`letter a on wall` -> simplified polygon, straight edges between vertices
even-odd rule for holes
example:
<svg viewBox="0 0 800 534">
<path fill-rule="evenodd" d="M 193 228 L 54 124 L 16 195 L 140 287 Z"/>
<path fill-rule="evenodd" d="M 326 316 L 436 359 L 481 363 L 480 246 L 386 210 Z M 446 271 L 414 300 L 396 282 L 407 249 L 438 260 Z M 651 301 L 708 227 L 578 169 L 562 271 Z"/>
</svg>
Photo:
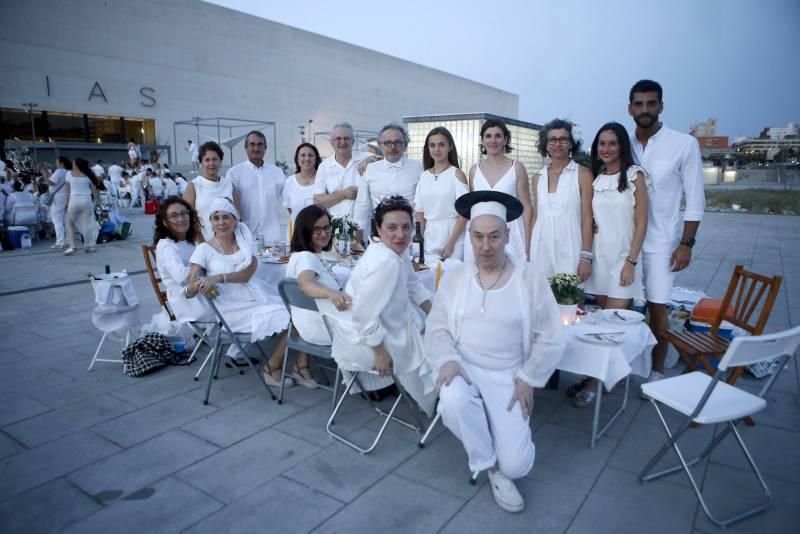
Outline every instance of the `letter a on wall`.
<svg viewBox="0 0 800 534">
<path fill-rule="evenodd" d="M 98 81 L 96 81 L 93 86 L 90 94 L 87 100 L 91 101 L 94 97 L 98 97 L 103 99 L 107 103 L 108 103 L 107 99 Z"/>
</svg>

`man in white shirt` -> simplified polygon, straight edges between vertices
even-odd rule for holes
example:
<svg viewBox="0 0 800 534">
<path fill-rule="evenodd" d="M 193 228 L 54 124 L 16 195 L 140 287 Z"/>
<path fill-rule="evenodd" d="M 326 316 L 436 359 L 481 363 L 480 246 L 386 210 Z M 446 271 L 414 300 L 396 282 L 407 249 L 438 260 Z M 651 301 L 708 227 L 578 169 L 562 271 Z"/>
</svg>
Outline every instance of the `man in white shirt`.
<svg viewBox="0 0 800 534">
<path fill-rule="evenodd" d="M 289 222 L 283 220 L 284 209 L 281 204 L 282 196 L 286 178 L 282 170 L 276 166 L 263 160 L 267 149 L 266 138 L 262 132 L 255 130 L 248 133 L 244 141 L 248 160 L 231 167 L 225 178 L 230 181 L 238 194 L 241 219 L 252 232 L 255 238 L 262 236 L 265 241 L 274 241 L 287 238 L 281 231 L 281 222 Z"/>
<path fill-rule="evenodd" d="M 109 177 L 111 181 L 115 186 L 118 185 L 122 178 L 122 174 L 124 170 L 122 166 L 119 165 L 115 162 L 109 167 L 108 172 Z"/>
<path fill-rule="evenodd" d="M 102 160 L 97 160 L 94 166 L 91 167 L 92 172 L 94 173 L 96 177 L 100 180 L 105 176 L 105 170 L 102 164 Z"/>
<path fill-rule="evenodd" d="M 193 171 L 197 172 L 199 169 L 199 150 L 194 142 L 190 139 L 189 139 L 185 148 L 190 154 L 191 161 L 192 163 Z"/>
<path fill-rule="evenodd" d="M 476 257 L 476 263 L 459 264 L 450 268 L 441 283 L 426 323 L 425 344 L 427 358 L 433 369 L 439 394 L 438 410 L 443 422 L 463 444 L 468 456 L 470 470 L 476 473 L 487 469 L 493 495 L 497 504 L 507 512 L 521 512 L 525 501 L 512 480 L 525 476 L 533 468 L 535 453 L 529 418 L 533 408 L 533 388 L 544 386 L 560 359 L 565 345 L 558 307 L 545 276 L 529 263 L 514 258 L 504 250 L 510 238 L 507 223 L 522 215 L 523 205 L 511 195 L 494 191 L 477 191 L 460 196 L 455 205 L 458 213 L 471 221 L 469 235 Z"/>
<path fill-rule="evenodd" d="M 141 206 L 144 202 L 143 182 L 145 178 L 146 170 L 142 169 L 137 173 L 133 175 L 130 182 L 131 192 L 131 201 L 129 207 L 136 207 L 137 203 Z"/>
<path fill-rule="evenodd" d="M 369 235 L 371 216 L 373 209 L 386 197 L 397 195 L 403 196 L 413 207 L 416 188 L 423 170 L 421 162 L 416 160 L 408 160 L 403 157 L 408 141 L 408 134 L 401 125 L 393 123 L 383 127 L 378 136 L 378 141 L 383 153 L 384 159 L 369 164 L 364 174 L 359 180 L 358 190 L 355 206 L 355 220 L 365 235 Z"/>
<path fill-rule="evenodd" d="M 152 169 L 148 168 L 145 176 L 146 186 L 148 190 L 150 200 L 161 200 L 164 195 L 164 186 L 163 179 L 155 174 Z"/>
<path fill-rule="evenodd" d="M 650 313 L 650 326 L 658 342 L 652 353 L 652 371 L 649 381 L 663 378 L 663 370 L 668 348 L 664 335 L 669 326 L 666 304 L 670 302 L 674 273 L 683 270 L 689 265 L 697 231 L 705 209 L 705 199 L 701 155 L 698 142 L 694 137 L 667 128 L 658 119 L 663 110 L 662 87 L 656 81 L 640 79 L 630 90 L 628 111 L 636 123 L 636 128 L 631 137 L 631 145 L 637 160 L 647 172 L 652 190 L 649 195 L 648 210 L 648 227 L 642 250 L 643 272 L 648 309 Z M 680 211 L 682 197 L 685 197 L 685 208 L 682 217 Z"/>
<path fill-rule="evenodd" d="M 353 219 L 355 202 L 358 192 L 358 165 L 360 161 L 372 154 L 361 152 L 353 152 L 354 135 L 352 126 L 347 121 L 335 125 L 332 130 L 330 140 L 334 150 L 334 155 L 323 160 L 317 171 L 314 190 L 314 203 L 327 208 L 333 218 L 349 217 Z"/>
</svg>

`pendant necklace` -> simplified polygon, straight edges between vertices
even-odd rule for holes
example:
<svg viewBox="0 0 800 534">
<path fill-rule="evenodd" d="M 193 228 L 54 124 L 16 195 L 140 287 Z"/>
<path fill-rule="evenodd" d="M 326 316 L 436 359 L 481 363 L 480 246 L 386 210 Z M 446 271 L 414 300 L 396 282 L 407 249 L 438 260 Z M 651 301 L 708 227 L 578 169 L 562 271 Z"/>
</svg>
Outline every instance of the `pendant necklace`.
<svg viewBox="0 0 800 534">
<path fill-rule="evenodd" d="M 482 290 L 482 301 L 480 310 L 481 316 L 485 316 L 485 309 L 486 299 L 488 291 L 493 289 L 499 282 L 503 274 L 507 264 L 507 257 L 506 257 L 498 275 L 495 281 L 487 288 L 485 288 L 481 279 L 480 268 L 477 268 L 477 279 L 480 286 Z"/>
<path fill-rule="evenodd" d="M 443 173 L 450 168 L 450 164 L 449 163 L 446 167 L 437 173 L 434 166 L 431 170 L 431 171 L 434 177 L 434 181 L 438 181 L 438 177 Z"/>
</svg>

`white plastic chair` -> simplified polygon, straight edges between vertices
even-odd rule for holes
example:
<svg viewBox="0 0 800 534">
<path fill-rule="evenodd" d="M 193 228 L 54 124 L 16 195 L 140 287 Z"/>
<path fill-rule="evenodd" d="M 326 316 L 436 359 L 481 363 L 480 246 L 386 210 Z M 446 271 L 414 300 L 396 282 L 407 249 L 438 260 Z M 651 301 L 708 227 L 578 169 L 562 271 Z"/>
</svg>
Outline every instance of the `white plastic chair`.
<svg viewBox="0 0 800 534">
<path fill-rule="evenodd" d="M 754 414 L 766 407 L 767 403 L 764 399 L 781 371 L 800 345 L 800 326 L 774 334 L 749 337 L 745 336 L 734 338 L 719 364 L 713 377 L 698 371 L 644 384 L 642 390 L 650 399 L 667 434 L 667 441 L 639 474 L 640 482 L 646 482 L 684 469 L 705 513 L 712 522 L 724 527 L 766 509 L 771 501 L 771 493 L 736 427 L 744 417 Z M 754 507 L 726 518 L 716 518 L 711 512 L 689 468 L 708 456 L 719 443 L 732 431 L 749 464 L 762 486 L 766 501 Z M 723 380 L 728 371 L 736 367 L 772 359 L 778 357 L 780 364 L 757 395 L 748 392 L 728 384 Z M 726 424 L 725 428 L 715 436 L 703 452 L 696 458 L 687 462 L 677 443 L 693 422 L 700 424 Z M 675 430 L 671 431 L 659 407 L 659 403 L 683 414 L 687 418 Z M 649 473 L 671 446 L 680 460 L 680 464 L 651 474 Z"/>
</svg>

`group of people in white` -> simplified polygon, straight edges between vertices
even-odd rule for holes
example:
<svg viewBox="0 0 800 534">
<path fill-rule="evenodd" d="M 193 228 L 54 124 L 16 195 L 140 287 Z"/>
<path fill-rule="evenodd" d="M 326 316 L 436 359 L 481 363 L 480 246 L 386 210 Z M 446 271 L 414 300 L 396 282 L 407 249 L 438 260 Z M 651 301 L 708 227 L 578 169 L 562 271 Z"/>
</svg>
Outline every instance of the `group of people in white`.
<svg viewBox="0 0 800 534">
<path fill-rule="evenodd" d="M 536 459 L 529 418 L 533 408 L 533 387 L 543 387 L 557 365 L 565 344 L 558 308 L 546 277 L 555 273 L 576 273 L 604 308 L 624 308 L 645 292 L 650 314 L 650 325 L 660 343 L 653 352 L 653 379 L 661 377 L 667 348 L 663 338 L 674 273 L 688 266 L 704 206 L 700 151 L 695 139 L 667 128 L 658 120 L 663 108 L 661 85 L 642 79 L 630 89 L 628 110 L 637 126 L 631 135 L 618 123 L 603 124 L 592 141 L 590 169 L 571 159 L 580 147 L 568 122 L 555 119 L 542 129 L 539 148 L 548 163 L 530 179 L 523 164 L 511 158 L 513 147 L 509 129 L 499 120 L 486 120 L 481 129 L 482 161 L 462 173 L 452 135 L 443 127 L 434 128 L 426 137 L 422 163 L 404 158 L 408 137 L 402 125 L 388 124 L 377 136 L 383 157 L 353 151 L 353 128 L 345 122 L 335 125 L 330 139 L 335 154 L 322 161 L 315 146 L 304 142 L 295 152 L 296 173 L 289 178 L 265 161 L 266 137 L 256 130 L 245 137 L 246 160 L 220 175 L 223 152 L 215 142 L 205 143 L 197 151 L 202 173 L 189 183 L 182 197 L 166 198 L 156 216 L 157 261 L 173 308 L 180 320 L 195 320 L 209 314 L 198 294 L 215 298 L 216 305 L 235 330 L 250 333 L 252 343 L 274 336 L 279 340 L 262 373 L 269 385 L 280 385 L 288 315 L 278 296 L 257 277 L 256 240 L 281 238 L 280 207 L 289 208 L 292 220 L 291 253 L 286 273 L 346 335 L 330 337 L 320 314 L 292 309 L 292 322 L 302 337 L 314 343 L 333 344 L 333 352 L 388 380 L 395 377 L 426 414 L 438 410 L 445 425 L 463 442 L 472 471 L 488 470 L 495 502 L 506 511 L 522 511 L 525 502 L 512 480 L 528 473 Z M 366 251 L 343 284 L 325 256 L 332 242 L 332 221 L 346 216 L 359 223 Z M 416 277 L 407 253 L 416 221 L 423 227 L 427 258 L 463 260 L 450 263 L 435 296 Z M 317 386 L 304 354 L 299 356 L 285 385 Z M 592 402 L 592 382 L 585 379 L 569 389 L 578 407 Z"/>
</svg>

